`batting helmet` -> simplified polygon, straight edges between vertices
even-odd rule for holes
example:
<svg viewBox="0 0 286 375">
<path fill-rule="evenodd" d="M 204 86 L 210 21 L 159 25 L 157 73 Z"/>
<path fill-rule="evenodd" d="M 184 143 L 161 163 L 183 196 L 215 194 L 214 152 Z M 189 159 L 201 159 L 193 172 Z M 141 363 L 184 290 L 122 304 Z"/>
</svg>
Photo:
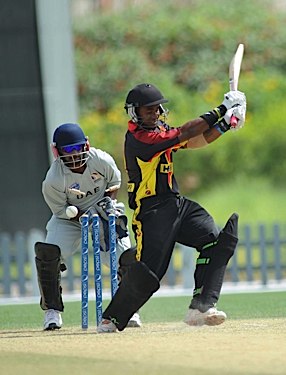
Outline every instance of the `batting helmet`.
<svg viewBox="0 0 286 375">
<path fill-rule="evenodd" d="M 65 123 L 56 128 L 53 135 L 53 143 L 56 148 L 60 148 L 66 146 L 70 146 L 78 144 L 84 144 L 87 142 L 87 138 L 84 133 L 83 131 L 78 124 L 70 123 Z"/>
<path fill-rule="evenodd" d="M 149 106 L 160 105 L 160 113 L 164 113 L 165 111 L 161 105 L 162 104 L 168 102 L 168 100 L 164 98 L 161 92 L 154 86 L 148 83 L 144 83 L 136 86 L 130 90 L 127 96 L 125 105 L 124 107 L 127 113 L 131 118 L 134 122 L 138 122 L 138 118 L 136 112 L 136 108 L 143 106 Z"/>
<path fill-rule="evenodd" d="M 56 158 L 60 158 L 67 167 L 74 169 L 82 167 L 87 161 L 89 157 L 89 144 L 88 139 L 81 128 L 78 124 L 70 123 L 66 123 L 57 127 L 53 135 L 53 142 L 51 146 L 53 154 Z"/>
</svg>

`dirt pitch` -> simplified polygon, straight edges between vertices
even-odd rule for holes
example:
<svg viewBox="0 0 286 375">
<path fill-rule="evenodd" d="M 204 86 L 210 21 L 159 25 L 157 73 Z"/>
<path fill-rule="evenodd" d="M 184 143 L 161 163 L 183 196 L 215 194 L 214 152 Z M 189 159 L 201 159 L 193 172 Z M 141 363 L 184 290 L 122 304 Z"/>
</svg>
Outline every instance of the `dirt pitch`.
<svg viewBox="0 0 286 375">
<path fill-rule="evenodd" d="M 222 375 L 226 374 L 235 375 L 241 374 L 246 375 L 256 374 L 263 375 L 285 374 L 286 364 L 286 319 L 273 319 L 265 320 L 230 320 L 221 326 L 213 327 L 190 327 L 182 323 L 146 324 L 141 328 L 130 328 L 120 333 L 97 335 L 94 326 L 85 332 L 78 328 L 63 327 L 60 331 L 46 332 L 36 330 L 0 331 L 0 352 L 1 374 L 10 375 L 52 374 L 69 375 L 77 374 L 134 375 L 189 375 L 193 374 Z"/>
</svg>

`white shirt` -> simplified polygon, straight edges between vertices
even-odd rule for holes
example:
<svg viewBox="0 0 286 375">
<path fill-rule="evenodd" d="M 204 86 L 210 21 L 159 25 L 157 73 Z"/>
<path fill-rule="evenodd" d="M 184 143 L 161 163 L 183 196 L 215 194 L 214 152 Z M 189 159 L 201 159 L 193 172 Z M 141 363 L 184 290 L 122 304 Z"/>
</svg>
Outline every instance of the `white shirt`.
<svg viewBox="0 0 286 375">
<path fill-rule="evenodd" d="M 59 218 L 68 219 L 65 211 L 68 206 L 73 205 L 84 211 L 91 207 L 103 197 L 106 189 L 116 185 L 120 186 L 121 182 L 121 174 L 113 158 L 107 153 L 101 150 L 91 147 L 89 153 L 89 157 L 86 164 L 86 168 L 83 174 L 75 173 L 65 166 L 62 160 L 58 158 L 53 162 L 46 175 L 45 179 L 42 184 L 42 192 L 45 200 L 54 215 Z M 73 192 L 74 189 L 84 193 L 84 194 Z"/>
</svg>

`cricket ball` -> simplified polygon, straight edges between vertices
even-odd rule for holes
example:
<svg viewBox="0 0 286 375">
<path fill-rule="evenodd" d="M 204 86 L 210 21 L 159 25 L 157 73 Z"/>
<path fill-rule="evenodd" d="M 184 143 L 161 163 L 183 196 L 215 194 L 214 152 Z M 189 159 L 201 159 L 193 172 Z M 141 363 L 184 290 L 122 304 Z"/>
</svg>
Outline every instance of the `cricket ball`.
<svg viewBox="0 0 286 375">
<path fill-rule="evenodd" d="M 78 212 L 78 210 L 76 206 L 68 206 L 66 209 L 66 214 L 69 218 L 73 218 L 77 216 Z"/>
</svg>

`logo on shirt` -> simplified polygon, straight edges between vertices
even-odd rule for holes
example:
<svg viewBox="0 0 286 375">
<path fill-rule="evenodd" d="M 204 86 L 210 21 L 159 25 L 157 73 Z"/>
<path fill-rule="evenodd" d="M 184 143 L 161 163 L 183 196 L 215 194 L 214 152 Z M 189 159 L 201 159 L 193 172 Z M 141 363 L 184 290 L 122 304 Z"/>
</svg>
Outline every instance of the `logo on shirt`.
<svg viewBox="0 0 286 375">
<path fill-rule="evenodd" d="M 135 183 L 127 183 L 127 189 L 128 193 L 130 193 L 134 191 L 135 189 Z"/>
<path fill-rule="evenodd" d="M 78 183 L 73 183 L 73 184 L 69 186 L 69 191 L 70 189 L 75 190 L 80 190 L 80 184 Z"/>
<path fill-rule="evenodd" d="M 160 173 L 168 173 L 173 172 L 173 163 L 170 163 L 166 164 L 160 164 Z"/>
</svg>

